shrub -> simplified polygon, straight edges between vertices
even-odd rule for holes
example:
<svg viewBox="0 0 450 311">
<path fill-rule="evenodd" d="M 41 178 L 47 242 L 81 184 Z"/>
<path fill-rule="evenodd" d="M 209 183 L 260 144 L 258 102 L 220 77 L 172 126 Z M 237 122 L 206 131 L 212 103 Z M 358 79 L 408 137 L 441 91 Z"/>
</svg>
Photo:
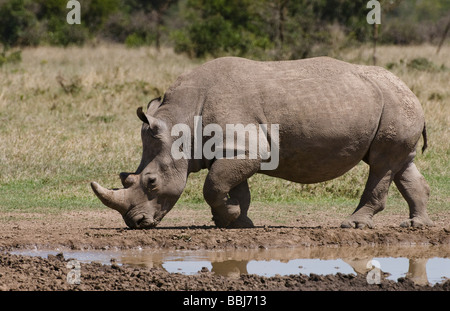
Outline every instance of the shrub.
<svg viewBox="0 0 450 311">
<path fill-rule="evenodd" d="M 37 24 L 37 20 L 34 14 L 27 9 L 31 2 L 27 0 L 9 0 L 0 5 L 0 41 L 3 45 L 3 49 L 5 50 L 12 46 L 20 45 L 24 45 L 24 35 L 34 28 Z"/>
<path fill-rule="evenodd" d="M 443 65 L 439 67 L 439 66 L 430 61 L 427 58 L 421 57 L 413 59 L 407 63 L 407 67 L 410 69 L 414 69 L 420 71 L 428 71 L 433 72 L 442 70 L 443 72 L 447 68 Z"/>
<path fill-rule="evenodd" d="M 132 33 L 131 35 L 127 36 L 127 38 L 125 40 L 125 45 L 130 48 L 135 47 L 139 47 L 145 45 L 147 41 L 146 38 L 136 33 Z"/>
<path fill-rule="evenodd" d="M 66 23 L 60 23 L 62 24 L 57 23 L 59 26 L 53 25 L 49 27 L 47 40 L 50 44 L 55 45 L 60 45 L 65 47 L 72 44 L 77 45 L 81 45 L 85 43 L 88 38 L 88 30 L 81 25 L 70 25 Z"/>
</svg>

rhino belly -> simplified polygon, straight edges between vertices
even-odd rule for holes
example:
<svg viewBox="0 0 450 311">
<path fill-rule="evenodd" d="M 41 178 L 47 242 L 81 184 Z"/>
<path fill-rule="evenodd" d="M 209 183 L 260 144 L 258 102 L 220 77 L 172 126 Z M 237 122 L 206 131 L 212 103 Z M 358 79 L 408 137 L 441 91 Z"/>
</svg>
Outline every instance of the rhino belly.
<svg viewBox="0 0 450 311">
<path fill-rule="evenodd" d="M 297 140 L 295 147 L 290 146 L 288 151 L 287 141 L 285 144 L 281 143 L 280 145 L 279 166 L 274 170 L 260 171 L 264 174 L 300 183 L 315 183 L 330 180 L 340 176 L 348 171 L 360 162 L 368 152 L 371 142 L 369 134 L 364 137 L 360 136 L 354 140 L 351 141 L 343 137 L 337 138 L 333 140 L 322 139 L 320 143 L 316 140 L 315 141 L 303 140 Z"/>
</svg>

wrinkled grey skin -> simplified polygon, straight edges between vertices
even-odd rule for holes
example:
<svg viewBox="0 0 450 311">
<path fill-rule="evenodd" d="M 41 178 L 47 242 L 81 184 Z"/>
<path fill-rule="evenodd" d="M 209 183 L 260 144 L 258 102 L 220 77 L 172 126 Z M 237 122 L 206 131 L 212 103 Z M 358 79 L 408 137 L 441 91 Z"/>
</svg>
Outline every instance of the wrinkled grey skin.
<svg viewBox="0 0 450 311">
<path fill-rule="evenodd" d="M 433 224 L 425 211 L 429 195 L 429 186 L 413 162 L 419 138 L 423 134 L 426 142 L 424 115 L 419 101 L 403 82 L 389 72 L 379 67 L 355 65 L 325 57 L 283 62 L 257 62 L 240 58 L 226 57 L 208 62 L 188 73 L 181 75 L 167 91 L 162 102 L 158 99 L 152 100 L 144 112 L 141 107 L 137 113 L 142 122 L 143 153 L 141 162 L 135 173 L 120 173 L 123 189 L 108 190 L 93 182 L 92 189 L 104 204 L 120 212 L 128 226 L 132 228 L 153 228 L 176 203 L 184 188 L 189 174 L 204 169 L 209 170 L 203 189 L 204 197 L 211 208 L 214 222 L 219 227 L 251 227 L 254 223 L 246 216 L 251 201 L 247 180 L 252 174 L 260 173 L 300 183 L 317 183 L 335 178 L 345 173 L 362 160 L 370 166 L 369 178 L 359 204 L 353 214 L 342 223 L 342 227 L 373 227 L 372 216 L 384 209 L 389 186 L 393 180 L 410 207 L 410 217 L 401 226 L 420 226 Z M 181 123 L 189 125 L 194 135 L 194 116 L 203 116 L 203 126 L 212 123 L 219 124 L 225 130 L 225 124 L 279 124 L 279 167 L 269 171 L 260 171 L 261 159 L 174 159 L 170 153 L 172 142 L 179 137 L 169 135 L 173 125 Z"/>
</svg>

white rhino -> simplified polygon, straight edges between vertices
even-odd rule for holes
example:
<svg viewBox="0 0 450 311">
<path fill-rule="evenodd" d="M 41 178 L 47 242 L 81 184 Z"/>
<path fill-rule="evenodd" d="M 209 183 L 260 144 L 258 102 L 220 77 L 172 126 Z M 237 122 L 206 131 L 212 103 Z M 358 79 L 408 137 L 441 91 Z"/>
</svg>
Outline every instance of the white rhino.
<svg viewBox="0 0 450 311">
<path fill-rule="evenodd" d="M 142 160 L 135 173 L 121 173 L 120 177 L 124 188 L 111 190 L 103 188 L 96 182 L 91 183 L 94 192 L 105 205 L 120 212 L 128 226 L 132 228 L 150 228 L 156 226 L 177 201 L 185 186 L 189 174 L 204 169 L 209 169 L 203 188 L 204 198 L 211 208 L 214 222 L 218 227 L 250 227 L 254 225 L 247 215 L 251 199 L 247 179 L 257 172 L 299 183 L 315 183 L 333 179 L 347 172 L 362 160 L 370 166 L 370 173 L 359 204 L 353 214 L 342 223 L 342 227 L 373 227 L 372 216 L 384 209 L 389 186 L 393 180 L 409 205 L 410 214 L 403 226 L 433 225 L 426 211 L 430 188 L 413 163 L 419 138 L 424 135 L 424 151 L 427 142 L 424 114 L 417 98 L 403 82 L 387 70 L 379 67 L 356 65 L 326 57 L 290 61 L 262 62 L 233 57 L 225 57 L 210 61 L 179 77 L 165 94 L 163 100 L 155 99 L 149 103 L 145 112 L 139 107 L 137 114 L 143 122 L 141 133 L 143 146 Z M 271 170 L 261 170 L 261 164 L 266 161 L 260 154 L 255 158 L 233 159 L 221 157 L 210 158 L 190 156 L 181 158 L 173 157 L 172 146 L 179 137 L 171 135 L 172 126 L 185 123 L 191 130 L 190 144 L 196 144 L 194 118 L 201 117 L 200 131 L 210 124 L 218 125 L 225 129 L 227 124 L 279 125 L 277 144 L 279 148 L 278 166 Z M 203 145 L 209 140 L 205 137 L 199 142 Z M 267 130 L 267 142 L 273 142 Z"/>
</svg>

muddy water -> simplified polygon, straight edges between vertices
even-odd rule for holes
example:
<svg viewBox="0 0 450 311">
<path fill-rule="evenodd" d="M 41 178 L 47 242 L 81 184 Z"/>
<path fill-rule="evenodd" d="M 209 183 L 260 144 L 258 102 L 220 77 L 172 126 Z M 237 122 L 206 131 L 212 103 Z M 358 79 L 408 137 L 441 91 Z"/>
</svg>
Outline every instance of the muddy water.
<svg viewBox="0 0 450 311">
<path fill-rule="evenodd" d="M 387 279 L 396 281 L 400 277 L 410 278 L 417 284 L 436 284 L 450 277 L 450 246 L 419 246 L 354 247 L 310 247 L 288 248 L 241 250 L 225 250 L 215 251 L 205 250 L 187 251 L 181 250 L 175 251 L 147 249 L 113 250 L 95 250 L 77 251 L 60 249 L 52 250 L 17 250 L 10 253 L 31 256 L 39 256 L 44 257 L 62 252 L 65 258 L 71 258 L 84 262 L 99 262 L 105 264 L 109 264 L 113 261 L 119 264 L 124 264 L 151 267 L 161 267 L 172 273 L 195 274 L 205 268 L 217 274 L 229 277 L 237 277 L 241 274 L 254 274 L 263 276 L 286 275 L 302 273 L 308 275 L 312 273 L 324 275 L 337 273 L 352 274 L 365 274 L 372 271 L 378 267 Z"/>
</svg>

